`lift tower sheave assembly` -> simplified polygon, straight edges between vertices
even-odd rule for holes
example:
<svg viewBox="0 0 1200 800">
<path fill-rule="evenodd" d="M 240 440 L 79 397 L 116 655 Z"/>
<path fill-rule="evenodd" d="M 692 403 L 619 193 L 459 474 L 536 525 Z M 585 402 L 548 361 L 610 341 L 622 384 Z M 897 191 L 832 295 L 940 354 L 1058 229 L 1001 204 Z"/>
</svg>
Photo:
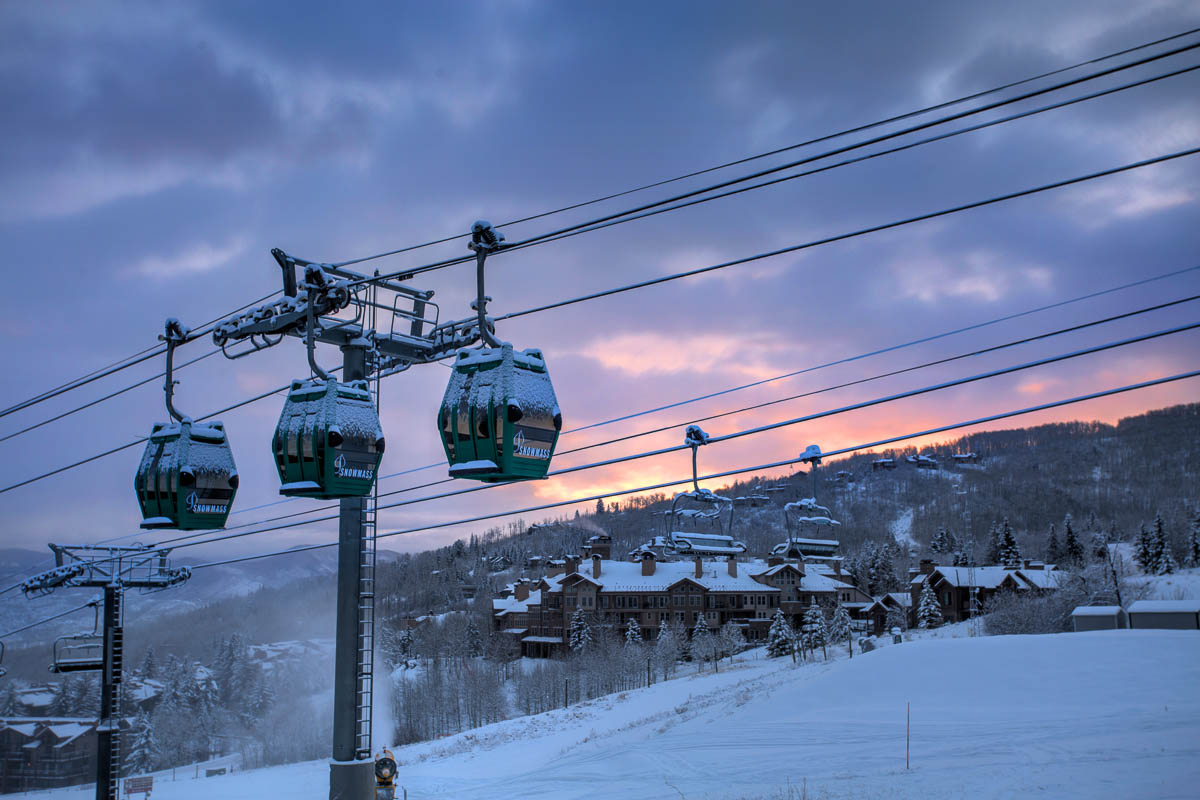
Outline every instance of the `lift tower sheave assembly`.
<svg viewBox="0 0 1200 800">
<path fill-rule="evenodd" d="M 101 698 L 99 723 L 97 727 L 97 773 L 95 800 L 118 800 L 121 768 L 120 729 L 122 720 L 121 687 L 123 676 L 123 598 L 125 589 L 161 590 L 182 583 L 191 577 L 188 567 L 171 568 L 168 561 L 168 551 L 153 549 L 150 545 L 118 546 L 62 545 L 50 544 L 58 566 L 25 581 L 21 587 L 28 597 L 44 596 L 60 588 L 100 588 L 104 591 L 100 618 L 101 659 L 68 658 L 59 663 L 60 651 L 56 649 L 51 671 L 62 672 L 96 670 L 101 672 Z"/>
</svg>

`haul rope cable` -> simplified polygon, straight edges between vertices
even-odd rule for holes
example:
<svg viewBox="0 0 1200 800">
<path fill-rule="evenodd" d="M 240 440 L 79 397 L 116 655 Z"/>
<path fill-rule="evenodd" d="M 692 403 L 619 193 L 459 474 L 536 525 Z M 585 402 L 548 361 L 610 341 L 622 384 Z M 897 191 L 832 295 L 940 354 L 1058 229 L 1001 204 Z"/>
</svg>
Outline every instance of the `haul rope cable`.
<svg viewBox="0 0 1200 800">
<path fill-rule="evenodd" d="M 936 135 L 882 150 L 850 158 L 796 173 L 663 207 L 566 232 L 549 239 L 542 239 L 528 244 L 517 242 L 505 250 L 518 250 L 531 246 L 545 244 L 600 230 L 617 225 L 658 215 L 764 188 L 903 151 L 1045 112 L 1167 78 L 1173 77 L 1200 69 L 1198 64 L 1117 87 L 1004 117 Z"/>
<path fill-rule="evenodd" d="M 626 441 L 645 436 L 683 428 L 689 425 L 760 409 L 785 402 L 817 395 L 940 365 L 1070 333 L 1199 300 L 1200 294 L 1187 297 L 1023 338 L 866 377 L 744 407 L 720 412 L 563 451 L 557 454 L 562 456 Z M 335 509 L 338 505 L 330 504 L 223 528 L 226 532 Z M 386 497 L 453 482 L 455 478 L 444 478 L 439 480 L 379 493 L 377 497 Z M 205 535 L 205 531 L 181 537 L 172 541 Z M 420 467 L 406 471 L 410 473 L 427 467 Z M 390 476 L 381 476 L 381 480 Z"/>
<path fill-rule="evenodd" d="M 731 167 L 882 126 L 962 103 L 1089 65 L 1097 63 L 1200 32 L 1200 28 L 1193 29 L 1077 63 L 923 108 L 776 149 L 625 190 L 503 223 L 499 227 L 515 225 L 558 214 Z M 331 264 L 335 267 L 343 267 L 453 241 L 470 235 L 469 231 L 418 244 Z"/>
<path fill-rule="evenodd" d="M 94 599 L 78 606 L 45 618 L 38 621 L 10 631 L 0 634 L 0 639 L 4 639 L 14 635 L 50 622 L 88 607 L 96 607 L 100 600 Z"/>
<path fill-rule="evenodd" d="M 618 196 L 636 191 L 656 185 L 660 185 L 707 172 L 709 172 L 729 166 L 750 161 L 773 154 L 828 140 L 851 133 L 869 129 L 885 124 L 919 115 L 928 111 L 957 104 L 965 101 L 971 99 L 998 91 L 1045 77 L 1063 72 L 1091 63 L 1096 63 L 1104 60 L 1148 47 L 1157 44 L 1183 37 L 1199 31 L 1200 29 L 1194 29 L 1149 43 L 1117 52 L 1112 54 L 1077 64 L 1070 67 L 1064 68 L 1047 73 L 993 89 L 977 93 L 976 94 L 943 103 L 918 111 L 911 112 L 881 121 L 869 124 L 837 133 L 824 136 L 807 142 L 794 145 L 775 151 L 746 158 L 718 167 L 709 168 L 698 172 L 649 185 L 635 189 L 619 193 L 612 196 Z M 1100 72 L 1078 78 L 1049 87 L 992 104 L 988 106 L 984 106 L 956 115 L 938 120 L 898 132 L 876 139 L 854 145 L 853 147 L 859 147 L 909 132 L 927 127 L 967 115 L 990 109 L 1013 102 L 1015 102 L 1082 82 L 1090 80 L 1127 69 L 1142 65 L 1158 59 L 1166 58 L 1199 46 L 1199 43 L 1170 50 L 1111 68 Z M 711 187 L 660 201 L 649 205 L 639 207 L 632 210 L 613 216 L 622 216 L 659 205 L 667 203 L 690 196 L 734 183 L 755 178 L 773 172 L 789 168 L 798 164 L 813 160 L 812 158 L 806 160 L 776 167 L 766 171 L 753 174 Z M 67 391 L 90 382 L 96 378 L 91 378 L 86 381 L 82 380 L 76 383 L 65 385 L 57 390 L 52 390 L 22 403 L 4 410 L 0 412 L 1 417 L 34 403 L 39 402 L 63 391 Z M 395 253 L 426 246 L 428 245 L 417 245 L 402 250 L 392 251 L 389 253 L 341 262 L 331 266 L 342 266 L 349 265 Z M 358 282 L 367 282 L 374 280 L 386 279 L 390 277 L 399 277 L 400 275 L 413 274 L 412 270 L 407 270 L 391 275 L 375 276 Z M 274 292 L 264 297 L 229 313 L 236 313 L 264 300 L 268 299 L 279 292 Z M 551 215 L 565 209 L 560 209 L 550 212 L 546 212 L 521 220 L 514 221 L 514 223 Z M 584 223 L 577 227 L 589 225 L 612 218 L 611 216 Z M 572 206 L 567 208 L 575 208 L 585 205 L 589 205 L 600 200 L 594 200 Z M 155 348 L 151 348 L 157 351 L 150 355 L 139 359 L 138 363 L 146 358 L 159 354 L 164 351 Z M 544 238 L 555 235 L 564 231 L 562 231 L 545 234 L 538 238 Z M 427 244 L 432 244 L 450 240 L 459 237 L 455 236 L 448 239 L 439 240 Z M 121 369 L 134 365 L 132 363 L 118 368 Z M 453 263 L 460 263 L 465 259 L 458 259 Z M 845 150 L 837 150 L 832 153 L 843 152 Z M 427 268 L 418 268 L 419 272 Z M 824 156 L 813 157 L 815 158 L 824 157 Z M 448 266 L 448 264 L 438 266 Z M 142 351 L 143 354 L 148 351 Z"/>
<path fill-rule="evenodd" d="M 929 137 L 895 147 L 855 157 L 795 174 L 662 208 L 597 224 L 583 223 L 583 227 L 547 234 L 507 246 L 506 250 L 522 249 L 559 240 L 636 220 L 751 191 L 899 152 L 990 127 L 1148 84 L 1160 80 L 1200 69 L 1200 65 L 1194 65 L 1052 104 Z M 153 379 L 147 379 L 105 397 L 2 438 L 0 442 L 93 405 L 147 383 Z M 518 313 L 495 318 L 499 320 L 521 315 Z M 368 278 L 357 282 L 377 280 L 379 278 Z M 188 342 L 199 336 L 189 335 Z"/>
<path fill-rule="evenodd" d="M 554 238 L 564 238 L 564 234 L 642 212 L 663 205 L 683 200 L 806 164 L 971 116 L 1112 74 L 1195 49 L 1200 47 L 1198 42 L 1138 60 L 964 111 L 938 118 L 803 158 L 632 208 L 514 242 L 499 250 L 498 254 Z M 473 256 L 464 256 L 348 282 L 350 286 L 377 280 L 401 278 L 408 279 L 412 276 L 475 260 Z"/>
<path fill-rule="evenodd" d="M 990 198 L 829 237 L 691 270 L 666 275 L 549 304 L 496 318 L 505 319 L 522 316 L 617 294 L 780 255 L 862 236 L 1001 202 L 1157 164 L 1200 153 L 1197 147 L 1139 161 Z M 1 494 L 137 445 L 145 441 L 144 437 L 99 454 L 0 489 Z M 288 387 L 280 387 L 243 402 L 200 418 L 205 420 L 284 390 Z"/>
<path fill-rule="evenodd" d="M 1200 321 L 1101 344 L 1023 363 L 864 401 L 832 409 L 709 438 L 710 444 L 765 432 L 788 426 L 875 406 L 1042 366 L 1200 328 Z M 199 541 L 183 541 L 196 535 L 192 534 L 163 540 L 145 553 L 152 554 L 161 551 L 214 543 L 334 519 L 336 514 L 325 518 L 307 520 L 255 530 L 213 536 Z M 687 443 L 673 446 L 550 471 L 547 477 L 569 474 L 667 454 L 688 448 Z M 466 494 L 508 484 L 486 484 L 419 498 L 379 505 L 376 510 L 388 509 Z"/>
<path fill-rule="evenodd" d="M 92 373 L 9 407 L 0 411 L 0 417 L 6 416 L 90 383 L 97 380 L 143 362 L 166 352 L 165 347 L 155 346 L 129 358 L 137 358 L 129 363 L 116 362 L 113 366 Z M 210 332 L 212 326 L 229 316 L 264 302 L 280 292 L 275 291 L 203 324 L 186 339 L 191 341 Z"/>
<path fill-rule="evenodd" d="M 1200 369 L 1145 381 L 1007 412 L 977 418 L 825 452 L 822 457 L 827 458 L 905 441 L 1055 408 L 1184 380 L 1200 376 Z M 449 522 L 377 534 L 375 540 L 396 536 L 479 522 L 497 518 L 541 511 L 626 495 L 658 490 L 692 483 L 693 478 L 689 476 L 683 479 L 629 489 L 622 489 L 508 511 L 500 512 Z M 189 567 L 193 570 L 337 546 L 338 541 L 301 546 L 273 552 L 204 563 Z M 806 460 L 801 457 L 699 476 L 696 480 L 705 481 L 796 465 Z"/>
</svg>

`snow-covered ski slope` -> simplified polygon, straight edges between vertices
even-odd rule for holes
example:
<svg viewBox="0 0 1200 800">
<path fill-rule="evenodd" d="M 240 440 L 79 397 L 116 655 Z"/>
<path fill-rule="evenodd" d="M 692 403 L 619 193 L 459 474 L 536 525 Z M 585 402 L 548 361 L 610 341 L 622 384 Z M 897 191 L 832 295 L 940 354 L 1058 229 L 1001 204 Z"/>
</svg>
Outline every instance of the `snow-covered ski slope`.
<svg viewBox="0 0 1200 800">
<path fill-rule="evenodd" d="M 752 658 L 720 674 L 681 679 L 543 715 L 500 723 L 462 735 L 397 750 L 401 778 L 410 798 L 620 798 L 785 798 L 805 785 L 808 798 L 1120 798 L 1195 798 L 1200 784 L 1200 632 L 1113 631 L 1062 635 L 923 639 L 844 659 L 794 669 L 789 661 Z M 153 800 L 259 800 L 263 797 L 325 800 L 327 765 L 320 762 L 156 786 Z M 912 704 L 912 769 L 905 770 L 905 702 Z M 64 789 L 52 797 L 80 796 Z"/>
</svg>

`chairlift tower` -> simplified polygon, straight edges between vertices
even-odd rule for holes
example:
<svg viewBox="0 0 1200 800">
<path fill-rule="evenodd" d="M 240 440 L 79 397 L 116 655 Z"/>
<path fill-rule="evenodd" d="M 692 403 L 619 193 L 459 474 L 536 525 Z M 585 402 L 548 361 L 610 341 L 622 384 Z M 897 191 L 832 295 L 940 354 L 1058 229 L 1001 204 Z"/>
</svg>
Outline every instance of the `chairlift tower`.
<svg viewBox="0 0 1200 800">
<path fill-rule="evenodd" d="M 128 587 L 156 592 L 185 582 L 192 574 L 187 567 L 171 568 L 168 559 L 169 550 L 156 549 L 149 545 L 119 546 L 64 545 L 50 544 L 56 560 L 55 568 L 26 580 L 21 587 L 28 597 L 45 596 L 60 588 L 99 588 L 103 590 L 99 628 L 101 632 L 100 659 L 74 659 L 67 663 L 54 663 L 60 672 L 92 670 L 101 672 L 101 703 L 97 737 L 98 756 L 95 794 L 96 800 L 118 800 L 121 759 L 119 732 L 122 719 L 121 688 L 123 673 L 123 594 Z"/>
</svg>

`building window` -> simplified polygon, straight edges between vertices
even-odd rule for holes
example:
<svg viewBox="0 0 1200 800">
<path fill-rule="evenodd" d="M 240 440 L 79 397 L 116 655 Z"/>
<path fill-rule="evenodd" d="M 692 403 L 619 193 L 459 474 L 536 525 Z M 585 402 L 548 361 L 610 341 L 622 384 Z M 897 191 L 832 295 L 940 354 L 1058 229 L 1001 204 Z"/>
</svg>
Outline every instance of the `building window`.
<svg viewBox="0 0 1200 800">
<path fill-rule="evenodd" d="M 639 608 L 639 596 L 632 596 L 628 598 L 629 602 L 628 608 L 635 609 Z"/>
<path fill-rule="evenodd" d="M 591 608 L 593 604 L 593 597 L 584 594 L 581 598 L 582 607 Z"/>
<path fill-rule="evenodd" d="M 600 599 L 600 607 L 605 609 L 609 608 L 610 604 L 610 599 L 607 595 L 602 595 Z"/>
<path fill-rule="evenodd" d="M 576 596 L 572 595 L 565 596 L 565 608 L 574 608 L 576 605 Z"/>
</svg>

